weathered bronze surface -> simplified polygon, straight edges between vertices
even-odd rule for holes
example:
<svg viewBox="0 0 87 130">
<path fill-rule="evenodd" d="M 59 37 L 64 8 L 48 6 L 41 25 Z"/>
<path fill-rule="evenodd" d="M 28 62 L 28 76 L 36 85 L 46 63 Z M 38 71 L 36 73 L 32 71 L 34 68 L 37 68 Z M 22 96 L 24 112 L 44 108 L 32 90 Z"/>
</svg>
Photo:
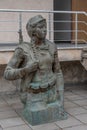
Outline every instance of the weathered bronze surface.
<svg viewBox="0 0 87 130">
<path fill-rule="evenodd" d="M 64 84 L 62 72 L 61 70 L 59 60 L 58 62 L 57 48 L 55 44 L 46 39 L 47 30 L 46 19 L 44 19 L 41 15 L 37 15 L 37 16 L 32 17 L 28 22 L 26 26 L 27 32 L 31 39 L 30 43 L 26 42 L 21 42 L 17 47 L 12 58 L 5 69 L 4 76 L 7 80 L 10 80 L 21 79 L 20 90 L 20 96 L 21 100 L 24 105 L 23 115 L 30 124 L 35 125 L 54 121 L 64 119 L 68 116 L 67 115 L 64 111 L 63 99 L 64 93 L 63 95 L 64 89 Z"/>
</svg>

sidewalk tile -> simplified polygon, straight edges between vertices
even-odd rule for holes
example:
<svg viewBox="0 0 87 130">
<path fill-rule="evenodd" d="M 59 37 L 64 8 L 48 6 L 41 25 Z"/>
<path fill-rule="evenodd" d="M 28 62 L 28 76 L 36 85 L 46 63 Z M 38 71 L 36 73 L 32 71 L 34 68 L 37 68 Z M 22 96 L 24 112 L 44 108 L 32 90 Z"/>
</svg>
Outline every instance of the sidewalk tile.
<svg viewBox="0 0 87 130">
<path fill-rule="evenodd" d="M 48 123 L 46 124 L 34 126 L 28 125 L 34 130 L 60 130 L 60 129 L 56 124 L 52 123 Z"/>
<path fill-rule="evenodd" d="M 15 126 L 22 125 L 26 123 L 20 118 L 18 117 L 16 118 L 11 118 L 0 120 L 0 125 L 3 127 L 1 128 L 5 128 Z"/>
<path fill-rule="evenodd" d="M 69 128 L 65 128 L 62 130 L 87 130 L 87 125 L 80 125 L 78 126 L 77 126 Z"/>
<path fill-rule="evenodd" d="M 18 109 L 23 108 L 23 103 L 19 102 L 20 103 L 15 103 L 11 104 L 11 107 L 14 109 Z"/>
<path fill-rule="evenodd" d="M 72 126 L 70 127 L 82 124 L 81 122 L 72 117 L 68 117 L 68 119 L 60 121 L 57 121 L 56 124 L 61 128 L 69 127 Z"/>
<path fill-rule="evenodd" d="M 75 115 L 77 115 L 87 113 L 87 109 L 86 111 L 85 109 L 81 107 L 77 107 L 75 108 L 68 108 L 66 109 L 67 113 L 68 113 L 74 116 Z"/>
<path fill-rule="evenodd" d="M 13 109 L 7 104 L 3 104 L 1 105 L 0 106 L 0 112 L 5 111 L 12 111 Z"/>
<path fill-rule="evenodd" d="M 85 100 L 80 100 L 72 101 L 75 103 L 80 106 L 84 106 L 83 105 L 85 106 L 87 103 L 87 99 L 83 99 Z"/>
<path fill-rule="evenodd" d="M 4 129 L 5 130 L 33 130 L 26 125 L 22 125 L 20 126 L 12 127 Z"/>
<path fill-rule="evenodd" d="M 69 101 L 65 101 L 67 102 L 64 102 L 64 106 L 65 108 L 69 108 L 78 107 L 78 105 Z"/>
<path fill-rule="evenodd" d="M 7 118 L 16 117 L 18 116 L 16 112 L 12 110 L 10 111 L 4 111 L 0 112 L 0 120 L 3 119 Z"/>
<path fill-rule="evenodd" d="M 75 116 L 77 119 L 84 123 L 87 123 L 87 114 L 82 114 Z"/>
<path fill-rule="evenodd" d="M 86 109 L 87 109 L 87 105 L 85 106 L 82 107 Z"/>
<path fill-rule="evenodd" d="M 14 103 L 20 103 L 21 102 L 19 98 L 20 97 L 11 97 L 10 99 L 8 96 L 6 100 L 9 105 L 13 104 Z"/>
<path fill-rule="evenodd" d="M 73 93 L 69 91 L 65 91 L 64 94 L 65 97 L 71 95 L 73 95 Z"/>
<path fill-rule="evenodd" d="M 0 130 L 4 130 L 3 129 L 0 125 Z"/>
<path fill-rule="evenodd" d="M 68 99 L 72 101 L 75 100 L 79 100 L 84 99 L 84 97 L 77 95 L 70 95 L 66 97 Z"/>
</svg>

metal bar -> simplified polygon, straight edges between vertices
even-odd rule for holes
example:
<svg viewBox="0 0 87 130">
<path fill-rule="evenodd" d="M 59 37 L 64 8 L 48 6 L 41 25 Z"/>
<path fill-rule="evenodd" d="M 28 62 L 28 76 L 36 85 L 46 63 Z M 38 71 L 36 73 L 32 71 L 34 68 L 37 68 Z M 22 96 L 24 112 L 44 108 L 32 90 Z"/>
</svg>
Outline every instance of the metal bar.
<svg viewBox="0 0 87 130">
<path fill-rule="evenodd" d="M 18 21 L 8 20 L 0 20 L 0 22 L 6 22 L 10 23 L 13 22 L 18 23 Z"/>
<path fill-rule="evenodd" d="M 49 23 L 49 41 L 51 38 L 51 30 L 50 32 L 51 26 L 51 21 L 50 23 L 51 19 L 51 15 L 52 14 L 48 13 L 49 21 L 48 19 Z"/>
<path fill-rule="evenodd" d="M 61 42 L 66 41 L 67 41 L 67 42 L 71 40 L 63 39 L 65 40 L 56 40 L 58 39 L 54 40 L 55 41 L 63 41 Z M 78 41 L 84 41 L 82 42 L 87 43 L 87 41 L 83 39 L 78 39 Z M 73 38 L 71 41 L 75 42 L 75 40 Z M 51 38 L 51 40 L 52 40 L 52 39 Z"/>
<path fill-rule="evenodd" d="M 78 14 L 76 12 L 75 17 L 75 22 L 76 20 L 75 25 L 75 47 L 77 47 L 78 41 Z"/>
<path fill-rule="evenodd" d="M 0 30 L 0 32 L 6 32 L 4 33 L 11 32 L 18 32 L 18 30 L 7 30 L 3 31 L 5 30 Z"/>
<path fill-rule="evenodd" d="M 22 29 L 22 13 L 20 13 L 19 16 L 19 32 L 18 30 L 19 36 L 19 43 L 22 43 L 23 42 Z"/>
<path fill-rule="evenodd" d="M 75 13 L 79 14 L 83 14 L 87 15 L 87 13 L 83 11 L 58 11 L 44 10 L 27 10 L 13 9 L 0 9 L 0 12 L 19 12 L 30 13 L 28 12 L 33 13 L 50 13 L 48 12 L 53 13 L 64 13 L 77 14 Z"/>
<path fill-rule="evenodd" d="M 60 32 L 64 33 L 67 32 L 65 33 L 70 32 L 76 32 L 76 30 L 54 30 L 56 31 L 52 30 L 48 30 L 51 32 Z M 86 31 L 82 30 L 77 30 L 77 32 L 80 32 L 87 33 Z"/>
<path fill-rule="evenodd" d="M 10 12 L 14 13 L 12 12 L 21 13 L 48 13 L 48 30 L 47 30 L 50 41 L 51 39 L 51 34 L 54 32 L 61 32 L 59 33 L 66 32 L 64 33 L 69 32 L 75 32 L 75 47 L 79 47 L 77 45 L 79 40 L 78 37 L 78 32 L 82 32 L 82 30 L 78 30 L 78 23 L 82 21 L 78 21 L 78 14 L 82 14 L 86 16 L 87 16 L 87 13 L 83 11 L 57 11 L 43 10 L 26 10 L 12 9 L 0 9 L 0 12 L 4 12 L 9 13 L 7 12 L 11 13 Z M 67 14 L 65 13 L 70 14 L 75 14 L 75 21 L 54 21 L 55 22 L 75 22 L 75 30 L 57 30 L 53 31 L 51 26 L 53 21 L 52 21 L 51 20 L 51 14 L 54 14 L 55 13 Z M 0 32 L 19 32 L 15 30 L 13 31 L 7 31 L 9 30 L 5 31 L 1 30 Z M 81 22 L 84 23 L 86 26 L 87 24 L 87 23 L 83 21 Z M 19 28 L 21 28 L 21 24 L 19 22 Z M 83 30 L 83 32 L 87 35 L 86 31 Z M 8 22 L 12 22 L 10 21 L 5 21 Z M 21 21 L 20 19 L 19 21 Z M 2 22 L 1 20 L 0 22 Z M 3 22 L 5 22 L 4 20 Z"/>
</svg>

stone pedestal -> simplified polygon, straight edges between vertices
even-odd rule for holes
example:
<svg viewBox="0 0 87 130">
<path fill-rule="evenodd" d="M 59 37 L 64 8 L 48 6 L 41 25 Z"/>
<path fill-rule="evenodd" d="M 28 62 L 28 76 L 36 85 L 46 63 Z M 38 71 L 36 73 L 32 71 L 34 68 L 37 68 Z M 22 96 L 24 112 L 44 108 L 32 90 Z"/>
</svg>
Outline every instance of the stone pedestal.
<svg viewBox="0 0 87 130">
<path fill-rule="evenodd" d="M 55 86 L 51 89 L 45 92 L 36 94 L 30 93 L 31 94 L 27 93 L 27 95 L 26 104 L 24 105 L 23 114 L 24 118 L 32 125 L 37 125 L 45 123 L 48 123 L 60 120 L 67 119 L 67 114 L 64 110 L 64 86 L 63 77 L 62 73 L 60 73 L 56 76 L 58 76 L 57 85 L 57 87 Z"/>
<path fill-rule="evenodd" d="M 67 115 L 66 112 L 64 112 L 63 108 L 58 101 L 54 101 L 56 102 L 46 104 L 42 102 L 34 102 L 31 104 L 27 104 L 24 109 L 23 111 L 23 115 L 28 122 L 29 123 L 32 125 L 37 125 L 45 123 L 47 123 L 60 120 L 65 119 L 67 119 Z"/>
</svg>

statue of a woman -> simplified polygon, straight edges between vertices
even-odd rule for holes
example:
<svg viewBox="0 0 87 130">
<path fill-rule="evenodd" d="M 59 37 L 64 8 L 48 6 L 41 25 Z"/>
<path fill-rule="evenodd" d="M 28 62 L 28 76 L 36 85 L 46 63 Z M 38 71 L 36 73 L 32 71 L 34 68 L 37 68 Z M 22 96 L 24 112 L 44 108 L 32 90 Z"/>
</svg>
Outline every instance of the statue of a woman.
<svg viewBox="0 0 87 130">
<path fill-rule="evenodd" d="M 57 54 L 57 49 L 55 44 L 46 39 L 47 30 L 46 19 L 44 19 L 41 15 L 37 15 L 37 16 L 32 17 L 28 22 L 26 26 L 27 32 L 31 39 L 30 43 L 23 42 L 16 48 L 14 54 L 12 58 L 8 64 L 5 70 L 4 77 L 8 80 L 22 79 L 21 80 L 20 88 L 21 94 L 21 99 L 24 104 L 24 107 L 23 114 L 27 121 L 33 125 L 38 124 L 49 122 L 61 119 L 64 119 L 66 116 L 63 109 L 63 79 L 61 70 Z"/>
</svg>

